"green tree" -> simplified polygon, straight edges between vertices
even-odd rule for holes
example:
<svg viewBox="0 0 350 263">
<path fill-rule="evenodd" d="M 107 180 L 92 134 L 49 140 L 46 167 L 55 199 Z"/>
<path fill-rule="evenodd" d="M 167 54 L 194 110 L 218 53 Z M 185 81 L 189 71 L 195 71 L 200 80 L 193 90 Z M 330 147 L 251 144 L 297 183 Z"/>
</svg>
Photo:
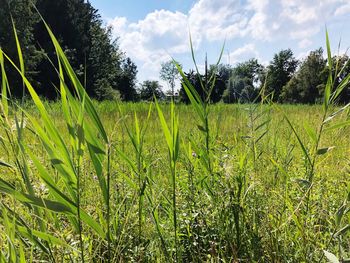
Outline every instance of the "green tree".
<svg viewBox="0 0 350 263">
<path fill-rule="evenodd" d="M 18 38 L 21 44 L 21 47 L 25 63 L 24 63 L 26 75 L 32 83 L 36 75 L 36 67 L 39 62 L 43 58 L 43 54 L 36 49 L 34 42 L 33 26 L 39 21 L 39 17 L 36 12 L 35 12 L 31 3 L 35 3 L 35 1 L 27 0 L 0 0 L 0 46 L 9 57 L 19 66 L 18 56 L 11 17 L 12 16 L 15 25 Z M 9 63 L 7 63 L 6 72 L 7 70 L 8 77 L 12 91 L 12 95 L 17 96 L 22 96 L 22 79 Z"/>
<path fill-rule="evenodd" d="M 223 81 L 228 82 L 232 74 L 232 70 L 233 70 L 231 65 L 227 64 L 219 64 L 217 69 L 217 73 Z M 210 69 L 214 69 L 214 66 L 210 66 Z"/>
<path fill-rule="evenodd" d="M 137 78 L 136 80 L 137 72 L 137 66 L 133 63 L 129 57 L 124 60 L 122 64 L 121 73 L 119 76 L 118 85 L 118 89 L 122 95 L 122 99 L 126 101 L 136 101 L 137 99 L 137 94 L 136 87 L 135 89 Z"/>
<path fill-rule="evenodd" d="M 130 59 L 126 58 L 120 49 L 116 40 L 112 41 L 111 28 L 104 27 L 101 17 L 88 1 L 82 0 L 59 0 L 55 1 L 39 0 L 0 0 L 0 45 L 10 57 L 16 59 L 17 55 L 10 14 L 13 16 L 23 51 L 27 75 L 35 84 L 38 94 L 54 100 L 57 96 L 57 87 L 59 83 L 59 77 L 56 70 L 57 66 L 56 54 L 46 29 L 32 5 L 34 3 L 42 16 L 51 28 L 65 52 L 74 69 L 90 96 L 100 99 L 115 98 L 120 93 L 121 98 L 130 99 L 130 92 L 135 94 L 135 86 L 137 69 Z M 8 67 L 9 80 L 13 89 L 13 94 L 20 97 L 22 93 L 21 80 L 12 68 Z"/>
<path fill-rule="evenodd" d="M 116 41 L 112 41 L 111 34 L 111 29 L 103 27 L 102 21 L 96 9 L 94 9 L 88 1 L 80 0 L 61 0 L 55 1 L 37 0 L 37 8 L 51 28 L 58 39 L 80 79 L 85 85 L 88 94 L 99 99 L 107 99 L 109 94 L 115 93 L 111 89 L 118 89 L 118 79 L 121 74 L 121 64 L 124 54 L 120 51 Z M 47 83 L 52 83 L 56 86 L 58 82 L 54 68 L 45 60 L 39 67 L 41 77 L 40 81 L 43 85 L 43 92 L 45 96 L 51 98 L 56 96 L 54 87 L 48 87 Z M 41 47 L 52 61 L 55 61 L 55 53 L 48 35 L 42 23 L 38 23 L 35 27 L 35 38 Z M 60 19 L 56 19 L 59 15 Z"/>
<path fill-rule="evenodd" d="M 196 90 L 199 95 L 201 96 L 202 100 L 205 100 L 207 96 L 206 92 L 203 89 L 201 82 L 202 82 L 204 86 L 205 81 L 205 76 L 199 74 L 192 70 L 191 69 L 188 73 L 184 73 L 186 77 L 188 80 Z M 215 82 L 214 86 L 211 91 L 210 96 L 210 101 L 214 103 L 219 102 L 225 89 L 225 82 L 221 77 L 220 73 L 216 70 Z M 190 101 L 183 87 L 180 90 L 179 94 L 180 98 L 180 101 L 185 103 L 189 103 Z M 213 66 L 209 67 L 209 68 L 207 76 L 211 76 L 216 67 Z M 211 88 L 211 83 L 208 83 L 208 88 Z"/>
<path fill-rule="evenodd" d="M 338 65 L 337 68 L 337 77 L 335 80 L 335 86 L 338 86 L 343 79 L 350 74 L 350 63 L 349 56 L 346 54 L 342 54 L 344 55 L 335 56 L 331 59 L 333 60 L 333 65 Z M 348 103 L 350 100 L 350 84 L 348 84 L 343 90 L 340 94 L 338 101 L 341 103 Z M 321 92 L 323 96 L 324 90 L 324 85 L 320 91 Z M 333 69 L 333 75 L 335 75 L 335 66 Z"/>
<path fill-rule="evenodd" d="M 264 67 L 255 59 L 251 59 L 247 61 L 240 63 L 235 67 L 233 68 L 223 96 L 223 101 L 231 103 L 234 102 L 251 102 L 257 98 L 258 94 L 258 88 L 260 85 L 264 70 Z"/>
<path fill-rule="evenodd" d="M 178 79 L 180 75 L 173 61 L 167 61 L 169 62 L 162 63 L 161 66 L 160 75 L 160 79 L 167 82 L 169 85 L 171 92 L 172 96 L 174 96 L 175 85 L 175 81 Z"/>
<path fill-rule="evenodd" d="M 286 49 L 288 50 L 283 50 L 278 53 L 274 55 L 273 59 L 270 63 L 267 68 L 267 75 L 266 82 L 263 81 L 262 85 L 266 85 L 266 92 L 273 93 L 273 97 L 275 101 L 280 101 L 280 95 L 283 88 L 293 76 L 297 68 L 299 61 L 295 58 L 291 49 Z"/>
<path fill-rule="evenodd" d="M 90 47 L 87 54 L 86 73 L 86 88 L 89 94 L 101 100 L 106 99 L 111 99 L 110 94 L 115 94 L 118 89 L 119 78 L 122 72 L 121 66 L 123 57 L 123 53 L 120 51 L 117 40 L 111 42 L 111 29 L 103 27 L 100 20 L 96 18 L 96 20 L 92 25 L 90 29 Z M 82 64 L 80 68 L 84 67 Z M 117 92 L 122 95 L 120 91 Z"/>
<path fill-rule="evenodd" d="M 314 103 L 321 99 L 322 90 L 326 82 L 328 74 L 326 68 L 326 60 L 323 56 L 323 50 L 324 49 L 320 48 L 316 50 L 311 52 L 306 59 L 302 62 L 300 67 L 296 74 L 294 75 L 283 89 L 281 96 L 281 100 L 285 102 L 296 103 Z"/>
<path fill-rule="evenodd" d="M 74 69 L 77 73 L 83 83 L 84 81 L 84 73 L 88 71 L 89 59 L 89 53 L 91 49 L 91 37 L 90 33 L 96 13 L 90 4 L 86 3 L 82 0 L 61 0 L 55 1 L 37 0 L 36 6 L 42 16 L 48 24 L 59 41 Z M 48 59 L 43 59 L 37 68 L 38 74 L 37 79 L 40 84 L 37 88 L 39 88 L 38 92 L 48 98 L 52 99 L 57 96 L 56 88 L 59 82 L 59 78 L 56 73 L 55 67 L 57 67 L 55 50 L 52 44 L 49 36 L 43 23 L 39 22 L 34 25 L 34 38 L 38 49 L 42 50 L 49 59 L 54 63 L 53 67 Z M 90 95 L 96 95 L 91 92 L 94 88 L 91 86 L 92 74 L 89 72 L 88 78 L 86 78 L 86 89 Z"/>
<path fill-rule="evenodd" d="M 218 66 L 214 65 L 210 65 L 208 73 L 208 76 L 212 76 L 215 72 L 215 84 L 212 91 L 211 90 L 210 98 L 211 102 L 215 103 L 220 101 L 226 88 L 226 85 L 229 80 L 231 71 L 231 69 L 229 65 L 219 64 Z"/>
<path fill-rule="evenodd" d="M 163 99 L 165 96 L 161 88 L 162 88 L 158 81 L 148 80 L 146 80 L 141 84 L 139 92 L 140 99 L 146 101 L 153 101 L 154 97 L 154 96 L 158 99 Z"/>
<path fill-rule="evenodd" d="M 234 74 L 234 76 L 230 78 L 229 83 L 223 95 L 223 101 L 226 103 L 245 103 L 254 101 L 254 99 L 256 99 L 258 95 L 258 89 L 252 85 L 251 79 L 247 77 L 243 77 L 235 76 Z"/>
</svg>

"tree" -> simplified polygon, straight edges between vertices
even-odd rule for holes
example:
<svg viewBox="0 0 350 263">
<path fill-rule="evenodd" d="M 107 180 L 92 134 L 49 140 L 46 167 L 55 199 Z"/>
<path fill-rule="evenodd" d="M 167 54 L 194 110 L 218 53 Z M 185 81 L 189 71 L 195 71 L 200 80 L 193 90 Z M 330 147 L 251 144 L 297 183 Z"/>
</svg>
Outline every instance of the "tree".
<svg viewBox="0 0 350 263">
<path fill-rule="evenodd" d="M 208 91 L 205 91 L 202 86 L 203 85 L 205 89 L 205 80 L 206 82 L 205 75 L 199 74 L 192 70 L 191 69 L 188 73 L 184 73 L 187 79 L 195 89 L 200 96 L 202 100 L 206 100 L 209 92 L 210 92 L 210 96 L 209 100 L 214 103 L 219 102 L 225 89 L 225 81 L 222 77 L 221 73 L 216 68 L 216 66 L 212 65 L 208 69 L 207 78 L 208 83 L 207 85 Z M 179 91 L 180 101 L 185 103 L 189 103 L 190 101 L 183 87 Z M 212 83 L 209 83 L 209 79 L 214 73 L 216 77 L 211 80 L 216 82 L 215 83 L 211 91 L 208 90 L 211 88 Z M 184 82 L 183 78 L 181 82 Z"/>
<path fill-rule="evenodd" d="M 186 78 L 191 84 L 195 89 L 201 97 L 203 100 L 204 98 L 204 93 L 202 87 L 201 87 L 199 79 L 202 76 L 200 76 L 192 70 L 191 69 L 188 73 L 184 72 L 184 74 Z M 186 103 L 186 104 L 190 103 L 190 101 L 183 87 L 182 86 L 179 92 L 180 100 L 180 101 Z M 183 79 L 182 78 L 181 83 L 185 83 L 185 80 Z"/>
<path fill-rule="evenodd" d="M 293 76 L 297 68 L 299 61 L 295 58 L 291 49 L 286 49 L 288 50 L 283 50 L 278 53 L 274 55 L 273 59 L 267 68 L 267 75 L 266 82 L 261 84 L 265 85 L 266 91 L 268 93 L 274 93 L 273 97 L 275 101 L 280 101 L 280 95 L 283 88 Z"/>
<path fill-rule="evenodd" d="M 294 102 L 305 103 L 314 103 L 318 101 L 321 97 L 322 91 L 327 80 L 328 74 L 326 68 L 326 59 L 323 58 L 323 50 L 324 49 L 320 48 L 314 51 L 311 51 L 307 58 L 302 62 L 300 67 L 296 74 L 294 75 L 283 89 L 281 95 L 281 100 L 285 102 L 289 102 L 296 103 Z"/>
<path fill-rule="evenodd" d="M 172 96 L 174 96 L 175 82 L 179 77 L 179 73 L 178 70 L 173 61 L 167 61 L 169 62 L 162 63 L 161 66 L 160 75 L 160 79 L 167 82 L 169 85 L 171 90 Z"/>
<path fill-rule="evenodd" d="M 228 103 L 237 102 L 252 102 L 257 98 L 258 94 L 258 88 L 260 85 L 264 69 L 264 67 L 255 59 L 251 59 L 247 61 L 240 63 L 235 67 L 232 70 L 223 98 L 224 102 L 230 102 Z"/>
<path fill-rule="evenodd" d="M 55 35 L 68 58 L 74 70 L 90 96 L 100 99 L 105 99 L 117 95 L 119 90 L 122 97 L 128 99 L 134 95 L 137 69 L 130 59 L 126 58 L 120 49 L 116 40 L 112 41 L 111 28 L 105 28 L 101 18 L 96 9 L 92 7 L 89 1 L 83 0 L 59 0 L 55 1 L 39 0 L 0 0 L 0 45 L 9 56 L 16 61 L 17 53 L 10 16 L 12 13 L 23 51 L 26 69 L 26 74 L 35 85 L 39 94 L 53 100 L 58 96 L 57 89 L 59 78 L 56 69 L 58 65 L 55 50 L 45 26 L 32 6 L 33 2 Z M 9 80 L 13 89 L 12 95 L 18 96 L 22 95 L 21 80 L 16 71 L 8 67 Z"/>
<path fill-rule="evenodd" d="M 110 89 L 117 89 L 118 85 L 117 81 L 121 71 L 121 64 L 124 54 L 120 51 L 116 41 L 111 41 L 111 29 L 103 27 L 101 17 L 88 1 L 82 0 L 61 0 L 55 1 L 37 0 L 37 8 L 51 28 L 67 55 L 74 69 L 83 83 L 89 95 L 101 99 L 107 98 L 107 94 L 113 93 Z M 43 94 L 47 97 L 54 98 L 56 94 L 54 87 L 50 88 L 47 84 L 52 83 L 56 86 L 59 80 L 48 60 L 44 60 L 39 66 L 40 76 L 40 81 L 42 84 Z M 43 24 L 39 23 L 34 27 L 35 38 L 39 45 L 46 53 L 49 58 L 55 62 L 55 52 L 50 39 Z M 58 15 L 61 19 L 56 19 Z"/>
<path fill-rule="evenodd" d="M 153 101 L 154 97 L 154 96 L 158 99 L 163 99 L 165 95 L 164 94 L 158 81 L 147 80 L 142 83 L 139 91 L 139 95 L 141 100 L 149 101 Z"/>
<path fill-rule="evenodd" d="M 227 64 L 219 64 L 217 68 L 217 73 L 223 81 L 228 82 L 232 74 L 232 70 L 233 70 L 231 65 Z M 211 66 L 210 65 L 210 69 L 215 67 Z"/>
<path fill-rule="evenodd" d="M 232 76 L 234 77 L 231 77 L 227 88 L 224 92 L 223 97 L 223 101 L 226 103 L 238 103 L 236 102 L 242 103 L 253 102 L 258 96 L 258 89 L 251 84 L 251 79 L 250 79 L 246 77 Z"/>
<path fill-rule="evenodd" d="M 332 71 L 333 75 L 337 74 L 337 77 L 335 80 L 335 87 L 339 85 L 343 79 L 347 77 L 346 76 L 350 75 L 350 63 L 349 56 L 345 54 L 341 55 L 332 57 L 333 65 L 338 65 L 338 69 L 336 74 L 335 70 L 336 66 L 335 68 L 334 66 Z M 350 84 L 346 85 L 343 90 L 340 94 L 338 100 L 341 103 L 349 103 L 350 99 Z M 323 96 L 324 91 L 324 87 L 323 86 L 321 91 L 320 89 L 320 92 Z"/>
<path fill-rule="evenodd" d="M 126 101 L 136 101 L 137 99 L 137 92 L 135 87 L 136 83 L 137 67 L 131 60 L 129 57 L 124 60 L 122 64 L 121 73 L 119 77 L 118 85 L 118 89 L 122 95 L 122 99 Z"/>
<path fill-rule="evenodd" d="M 209 69 L 208 74 L 209 77 L 214 75 L 215 74 L 215 84 L 211 92 L 210 97 L 211 102 L 215 103 L 219 102 L 222 98 L 222 96 L 226 88 L 226 84 L 229 80 L 230 74 L 231 69 L 229 65 L 225 65 L 221 64 L 216 67 L 216 65 L 210 65 Z M 209 85 L 211 85 L 210 82 Z"/>
<path fill-rule="evenodd" d="M 97 18 L 96 12 L 90 4 L 86 3 L 82 0 L 61 0 L 55 1 L 37 0 L 36 6 L 39 11 L 55 35 L 67 56 L 73 68 L 79 77 L 82 83 L 84 83 L 85 70 L 87 72 L 86 85 L 86 89 L 90 95 L 94 96 L 92 90 L 94 89 L 92 84 L 94 77 L 89 68 L 90 60 L 89 55 L 92 44 L 92 39 L 91 35 L 92 29 Z M 53 62 L 55 67 L 57 67 L 56 54 L 50 38 L 44 25 L 41 21 L 34 25 L 34 38 L 38 50 L 42 50 L 49 59 L 43 59 L 36 69 L 41 73 L 36 77 L 39 83 L 38 92 L 48 98 L 53 99 L 57 96 L 56 88 L 59 82 L 59 78 L 56 73 L 55 69 L 51 64 L 50 60 Z"/>
<path fill-rule="evenodd" d="M 36 66 L 43 57 L 43 53 L 37 50 L 34 43 L 33 25 L 39 21 L 39 17 L 30 3 L 35 3 L 35 1 L 27 0 L 0 0 L 0 46 L 5 53 L 19 66 L 18 54 L 16 45 L 11 17 L 12 16 L 15 25 L 18 38 L 21 44 L 21 47 L 25 63 L 24 62 L 26 76 L 33 84 L 33 79 L 36 75 Z M 22 96 L 22 79 L 14 68 L 7 62 L 6 68 L 7 76 L 9 80 L 12 95 L 17 97 Z"/>
<path fill-rule="evenodd" d="M 96 97 L 101 100 L 106 99 L 113 99 L 108 95 L 115 94 L 119 86 L 119 80 L 122 75 L 122 62 L 124 55 L 120 50 L 117 41 L 111 41 L 111 29 L 102 27 L 101 21 L 98 18 L 91 27 L 89 33 L 91 37 L 90 47 L 87 54 L 86 74 L 87 76 L 86 85 L 86 89 L 91 96 Z M 118 90 L 118 94 L 122 97 L 122 92 Z M 102 82 L 105 85 L 101 85 Z"/>
</svg>

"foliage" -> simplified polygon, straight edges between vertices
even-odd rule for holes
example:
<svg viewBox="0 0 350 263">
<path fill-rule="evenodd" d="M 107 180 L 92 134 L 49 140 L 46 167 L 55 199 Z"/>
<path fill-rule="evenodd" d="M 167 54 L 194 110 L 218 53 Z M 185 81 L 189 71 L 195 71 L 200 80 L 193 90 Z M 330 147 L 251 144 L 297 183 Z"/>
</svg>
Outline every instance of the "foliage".
<svg viewBox="0 0 350 263">
<path fill-rule="evenodd" d="M 202 87 L 201 82 L 205 82 L 205 76 L 202 75 L 194 72 L 195 71 L 191 70 L 187 73 L 184 73 L 184 74 L 199 95 L 203 100 L 206 96 L 206 94 Z M 222 97 L 222 95 L 226 87 L 224 78 L 219 74 L 221 73 L 215 73 L 215 81 L 210 97 L 210 101 L 214 103 L 216 103 L 220 101 Z M 180 98 L 180 101 L 185 103 L 189 103 L 190 101 L 183 87 L 180 90 L 179 94 Z M 217 70 L 215 68 L 212 64 L 208 74 L 210 75 Z M 182 78 L 182 82 L 184 81 Z"/>
<path fill-rule="evenodd" d="M 40 14 L 50 26 L 68 57 L 80 81 L 84 83 L 88 94 L 99 99 L 110 99 L 109 95 L 115 94 L 118 89 L 122 98 L 126 100 L 133 100 L 135 93 L 136 66 L 130 59 L 125 57 L 117 44 L 117 40 L 112 41 L 110 28 L 105 28 L 100 16 L 87 0 L 64 0 L 54 1 L 38 0 L 34 2 L 28 0 L 1 0 L 0 14 L 3 19 L 0 23 L 0 30 L 1 34 L 0 45 L 11 57 L 16 58 L 16 48 L 12 34 L 11 13 L 18 31 L 19 38 L 24 48 L 23 53 L 26 62 L 25 66 L 30 80 L 34 81 L 38 94 L 50 99 L 54 99 L 58 97 L 57 89 L 59 82 L 56 72 L 56 54 L 50 39 L 46 33 L 46 29 L 33 5 L 35 3 Z M 13 72 L 10 66 L 8 78 L 12 85 L 14 96 L 20 97 L 23 93 L 19 78 Z"/>
<path fill-rule="evenodd" d="M 292 262 L 318 262 L 324 258 L 346 258 L 349 252 L 345 249 L 337 253 L 339 245 L 345 248 L 348 242 L 347 221 L 347 186 L 341 183 L 349 172 L 342 167 L 349 165 L 344 150 L 349 144 L 346 134 L 349 126 L 347 108 L 336 109 L 332 104 L 337 98 L 338 89 L 326 90 L 324 106 L 295 106 L 283 105 L 279 107 L 263 104 L 237 105 L 210 104 L 208 98 L 201 99 L 190 82 L 186 81 L 187 94 L 191 99 L 191 106 L 171 104 L 169 113 L 166 105 L 157 104 L 157 110 L 153 112 L 149 103 L 116 105 L 112 102 L 95 103 L 90 100 L 71 69 L 57 42 L 55 43 L 62 66 L 60 72 L 69 75 L 60 85 L 61 101 L 54 103 L 40 100 L 27 80 L 26 85 L 33 101 L 24 106 L 26 126 L 17 117 L 22 110 L 14 104 L 7 105 L 6 89 L 2 89 L 0 128 L 2 156 L 0 160 L 0 190 L 2 194 L 0 218 L 1 261 L 31 260 L 56 261 L 168 261 L 199 262 L 203 261 Z M 70 81 L 75 82 L 74 89 L 81 96 L 74 98 L 65 85 Z M 316 156 L 312 170 L 306 154 Z M 337 86 L 345 85 L 350 77 L 346 76 Z M 310 184 L 313 192 L 307 197 Z M 324 131 L 319 130 L 320 122 Z"/>
<path fill-rule="evenodd" d="M 136 101 L 138 98 L 137 92 L 135 86 L 136 88 L 136 81 L 137 81 L 136 77 L 138 70 L 137 72 L 137 67 L 134 62 L 132 62 L 130 58 L 126 58 L 122 63 L 121 68 L 121 73 L 119 74 L 117 82 L 118 82 L 118 89 L 123 96 L 122 99 L 125 101 Z"/>
<path fill-rule="evenodd" d="M 122 69 L 123 55 L 119 49 L 117 41 L 111 42 L 111 28 L 104 29 L 98 15 L 94 20 L 94 22 L 91 26 L 88 38 L 90 43 L 87 44 L 89 48 L 84 58 L 79 67 L 86 72 L 81 72 L 80 77 L 86 78 L 86 88 L 88 93 L 93 97 L 95 97 L 100 100 L 107 99 L 114 99 L 108 95 L 118 92 L 124 95 L 120 89 L 119 80 L 124 73 Z"/>
<path fill-rule="evenodd" d="M 337 79 L 335 81 L 335 85 L 339 85 L 341 81 L 343 81 L 350 73 L 350 60 L 348 55 L 346 54 L 342 54 L 344 55 L 339 55 L 332 57 L 332 64 L 337 66 L 336 67 L 332 69 L 332 73 L 337 75 Z M 350 85 L 347 85 L 340 94 L 339 97 L 339 102 L 343 104 L 349 103 L 350 99 Z M 324 88 L 320 90 L 320 92 L 323 96 L 324 91 Z M 336 68 L 338 72 L 336 74 Z"/>
<path fill-rule="evenodd" d="M 232 69 L 232 72 L 226 89 L 224 94 L 223 101 L 227 103 L 238 102 L 252 102 L 257 97 L 258 93 L 258 88 L 261 82 L 263 71 L 263 66 L 255 59 L 251 59 L 248 61 L 240 63 Z"/>
<path fill-rule="evenodd" d="M 210 104 L 223 48 L 218 62 L 202 79 L 195 64 L 198 79 L 204 92 L 200 95 L 177 63 L 174 62 L 183 80 L 183 88 L 192 105 L 162 105 L 155 101 L 156 112 L 151 103 L 136 104 L 132 103 L 118 104 L 111 102 L 98 103 L 91 100 L 50 28 L 45 24 L 57 55 L 60 100 L 54 103 L 42 100 L 26 76 L 19 38 L 14 34 L 18 54 L 19 66 L 0 48 L 1 91 L 0 110 L 0 193 L 0 262 L 205 262 L 323 262 L 325 258 L 332 262 L 347 262 L 350 254 L 349 247 L 350 191 L 348 186 L 349 104 L 339 107 L 336 103 L 350 82 L 350 75 L 341 75 L 339 58 L 333 61 L 327 32 L 327 76 L 322 105 L 277 105 L 262 95 L 261 103 L 242 105 Z M 5 62 L 18 72 L 31 99 L 30 103 L 18 105 L 9 92 L 10 88 L 6 73 Z"/>
<path fill-rule="evenodd" d="M 141 100 L 149 101 L 153 101 L 154 97 L 158 99 L 164 99 L 165 96 L 162 90 L 162 88 L 158 81 L 145 80 L 141 85 L 139 91 L 139 95 Z"/>
<path fill-rule="evenodd" d="M 16 44 L 13 32 L 13 24 L 11 19 L 11 15 L 17 28 L 17 34 L 21 44 L 26 47 L 23 51 L 23 55 L 25 62 L 25 70 L 29 79 L 33 81 L 38 75 L 36 71 L 37 65 L 43 58 L 43 53 L 35 47 L 34 25 L 39 22 L 39 17 L 31 7 L 31 3 L 36 1 L 26 0 L 0 0 L 0 45 L 2 49 L 6 51 L 8 55 L 12 57 L 17 64 L 19 64 L 17 53 Z M 7 65 L 6 67 L 8 78 L 11 83 L 11 91 L 14 96 L 21 97 L 22 95 L 22 80 L 14 69 Z"/>
<path fill-rule="evenodd" d="M 321 99 L 320 92 L 324 87 L 327 81 L 326 61 L 323 57 L 323 49 L 321 48 L 311 52 L 305 60 L 301 64 L 299 69 L 295 75 L 291 79 L 283 89 L 281 96 L 281 100 L 288 102 L 310 103 L 314 103 Z"/>
<path fill-rule="evenodd" d="M 175 81 L 180 78 L 178 77 L 180 76 L 178 70 L 175 65 L 173 61 L 169 61 L 161 64 L 160 77 L 161 80 L 165 81 L 169 84 L 172 96 L 174 96 L 175 88 Z M 179 63 L 180 67 L 182 66 Z"/>
<path fill-rule="evenodd" d="M 280 101 L 280 96 L 283 88 L 289 81 L 293 76 L 297 68 L 299 61 L 295 58 L 291 49 L 286 49 L 288 50 L 283 50 L 274 55 L 273 59 L 268 66 L 266 70 L 267 71 L 266 76 L 266 80 L 262 81 L 262 85 L 265 85 L 265 92 L 269 93 L 273 93 L 273 97 L 275 101 Z"/>
</svg>

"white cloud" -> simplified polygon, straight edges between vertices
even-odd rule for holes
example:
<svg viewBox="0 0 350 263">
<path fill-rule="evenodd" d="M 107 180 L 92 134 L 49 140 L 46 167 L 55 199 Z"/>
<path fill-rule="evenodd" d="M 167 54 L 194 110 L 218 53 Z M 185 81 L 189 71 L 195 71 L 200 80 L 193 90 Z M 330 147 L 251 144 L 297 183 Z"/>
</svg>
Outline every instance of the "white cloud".
<svg viewBox="0 0 350 263">
<path fill-rule="evenodd" d="M 350 2 L 347 3 L 341 6 L 336 9 L 335 14 L 337 16 L 346 15 L 344 14 L 349 14 L 350 12 Z"/>
<path fill-rule="evenodd" d="M 120 36 L 124 34 L 126 29 L 127 22 L 128 22 L 126 17 L 115 17 L 115 18 L 108 21 L 108 26 L 109 24 L 112 28 L 112 33 L 116 36 Z"/>
<path fill-rule="evenodd" d="M 126 52 L 129 57 L 137 63 L 140 73 L 145 72 L 148 79 L 157 79 L 161 63 L 171 59 L 171 56 L 178 53 L 182 53 L 188 50 L 188 31 L 187 16 L 180 12 L 172 12 L 164 10 L 157 10 L 148 14 L 144 19 L 134 23 L 127 23 L 126 19 L 122 17 L 118 17 L 112 20 L 110 20 L 108 24 L 113 27 L 113 33 L 115 37 L 120 37 L 119 42 L 120 48 Z M 143 81 L 144 76 L 141 77 Z"/>
<path fill-rule="evenodd" d="M 267 23 L 268 14 L 267 9 L 269 4 L 269 0 L 249 0 L 247 5 L 246 10 L 250 11 L 251 14 L 250 17 L 245 33 L 249 35 L 254 39 L 267 40 L 270 38 L 270 32 L 268 28 Z M 276 23 L 272 23 L 274 28 L 278 28 L 278 25 Z"/>
<path fill-rule="evenodd" d="M 283 0 L 282 3 L 282 12 L 281 16 L 287 18 L 291 21 L 298 25 L 306 23 L 317 19 L 317 14 L 316 12 L 318 11 L 319 7 L 316 3 L 310 4 L 311 1 L 291 0 Z"/>
<path fill-rule="evenodd" d="M 221 40 L 228 38 L 233 38 L 242 35 L 245 28 L 248 22 L 248 20 L 243 11 L 242 13 L 243 7 L 240 0 L 218 0 L 214 1 L 208 0 L 199 0 L 189 12 L 188 16 L 189 24 L 192 30 L 197 33 L 200 37 L 210 41 Z"/>
<path fill-rule="evenodd" d="M 307 27 L 303 29 L 296 29 L 295 31 L 291 31 L 289 34 L 289 37 L 292 39 L 298 39 L 296 40 L 304 39 L 308 37 L 310 37 L 316 34 L 320 31 L 320 27 L 316 26 L 314 27 Z"/>
<path fill-rule="evenodd" d="M 249 21 L 247 31 L 247 35 L 255 39 L 269 41 L 271 42 L 280 39 L 287 40 L 288 38 L 301 40 L 307 37 L 311 37 L 318 34 L 325 24 L 329 23 L 336 18 L 335 15 L 347 12 L 348 4 L 344 4 L 342 9 L 338 9 L 342 3 L 350 0 L 265 0 L 261 1 L 257 0 L 248 0 L 248 10 L 251 10 L 253 13 Z"/>
<path fill-rule="evenodd" d="M 263 11 L 265 9 L 269 2 L 269 0 L 248 0 L 248 4 L 247 9 L 249 9 L 259 11 Z"/>
<path fill-rule="evenodd" d="M 229 57 L 228 59 L 230 64 L 233 64 L 243 60 L 253 58 L 257 58 L 259 57 L 259 53 L 256 48 L 255 45 L 250 43 L 251 44 L 247 44 L 235 50 L 228 55 Z"/>
<path fill-rule="evenodd" d="M 133 56 L 140 52 L 144 54 L 153 53 L 154 51 L 164 53 L 164 52 L 175 53 L 179 53 L 184 52 L 187 48 L 187 17 L 183 13 L 177 12 L 174 13 L 166 10 L 157 10 L 147 15 L 146 18 L 135 23 L 128 24 L 128 28 L 126 33 L 121 40 L 121 47 L 132 50 Z M 142 56 L 141 54 L 141 59 L 146 59 Z"/>
<path fill-rule="evenodd" d="M 137 63 L 140 74 L 142 70 L 147 77 L 157 78 L 161 62 L 169 60 L 171 56 L 175 56 L 188 53 L 189 49 L 188 32 L 190 28 L 195 49 L 199 49 L 207 43 L 217 42 L 221 43 L 225 38 L 228 42 L 233 39 L 253 43 L 244 45 L 230 54 L 230 59 L 237 61 L 248 56 L 258 57 L 257 49 L 259 40 L 271 43 L 278 41 L 290 41 L 302 49 L 310 48 L 313 43 L 312 39 L 323 29 L 325 24 L 330 23 L 338 17 L 350 12 L 350 0 L 249 0 L 245 1 L 237 0 L 198 0 L 187 13 L 164 10 L 155 10 L 136 22 L 130 22 L 124 17 L 117 17 L 107 23 L 113 27 L 113 34 L 119 37 L 120 47 Z"/>
<path fill-rule="evenodd" d="M 312 45 L 313 42 L 309 39 L 306 39 L 308 38 L 302 40 L 298 43 L 298 47 L 304 49 Z"/>
</svg>

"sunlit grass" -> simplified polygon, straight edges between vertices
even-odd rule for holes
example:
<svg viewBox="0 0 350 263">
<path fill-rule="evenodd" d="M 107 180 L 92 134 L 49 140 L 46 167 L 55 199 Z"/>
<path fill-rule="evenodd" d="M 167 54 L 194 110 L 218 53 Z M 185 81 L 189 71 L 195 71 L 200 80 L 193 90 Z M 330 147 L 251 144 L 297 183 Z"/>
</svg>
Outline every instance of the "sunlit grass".
<svg viewBox="0 0 350 263">
<path fill-rule="evenodd" d="M 210 77 L 202 85 L 207 97 L 201 98 L 187 80 L 183 86 L 192 105 L 137 103 L 95 102 L 89 98 L 52 32 L 47 28 L 57 53 L 61 101 L 48 102 L 38 97 L 35 89 L 27 79 L 24 71 L 21 48 L 17 40 L 19 66 L 0 50 L 1 79 L 0 136 L 1 155 L 0 160 L 0 262 L 123 262 L 134 261 L 167 262 L 316 262 L 337 257 L 343 259 L 349 256 L 348 241 L 348 216 L 349 120 L 349 107 L 336 105 L 337 97 L 349 81 L 350 75 L 336 87 L 332 87 L 338 72 L 328 78 L 323 105 L 274 105 L 265 97 L 264 103 L 228 105 L 220 104 L 210 105 L 210 93 L 215 77 Z M 18 103 L 10 97 L 5 65 L 14 67 L 22 78 L 29 100 Z M 328 38 L 328 51 L 331 58 Z"/>
</svg>

